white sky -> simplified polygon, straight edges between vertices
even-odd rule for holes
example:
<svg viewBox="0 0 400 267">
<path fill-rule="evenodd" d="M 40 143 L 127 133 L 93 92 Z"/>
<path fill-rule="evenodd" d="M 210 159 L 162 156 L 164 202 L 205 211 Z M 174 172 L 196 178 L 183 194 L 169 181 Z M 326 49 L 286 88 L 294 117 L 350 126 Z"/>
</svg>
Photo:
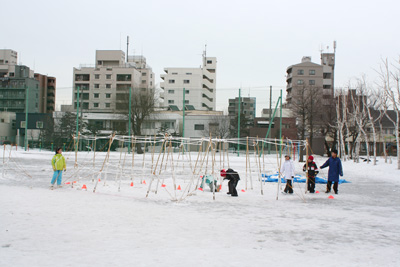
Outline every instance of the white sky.
<svg viewBox="0 0 400 267">
<path fill-rule="evenodd" d="M 351 79 L 365 73 L 370 81 L 375 79 L 375 71 L 382 57 L 397 58 L 400 53 L 400 36 L 398 31 L 400 2 L 385 0 L 312 1 L 308 0 L 264 1 L 209 0 L 195 1 L 172 0 L 112 1 L 30 1 L 2 1 L 0 21 L 3 26 L 0 35 L 0 47 L 16 50 L 19 54 L 19 61 L 40 73 L 57 77 L 57 104 L 68 104 L 72 97 L 72 80 L 73 68 L 85 63 L 94 64 L 95 49 L 126 49 L 126 35 L 130 36 L 130 53 L 143 54 L 153 69 L 158 84 L 164 67 L 196 67 L 200 65 L 203 48 L 207 43 L 207 55 L 217 57 L 217 109 L 222 110 L 227 108 L 229 97 L 237 96 L 239 86 L 243 89 L 242 96 L 257 96 L 257 117 L 261 109 L 269 104 L 269 84 L 274 86 L 273 101 L 278 97 L 280 88 L 285 89 L 285 73 L 288 66 L 299 62 L 303 56 L 312 56 L 313 62 L 320 63 L 319 51 L 322 46 L 332 48 L 333 40 L 337 40 L 336 71 L 336 87 L 344 86 Z"/>
</svg>

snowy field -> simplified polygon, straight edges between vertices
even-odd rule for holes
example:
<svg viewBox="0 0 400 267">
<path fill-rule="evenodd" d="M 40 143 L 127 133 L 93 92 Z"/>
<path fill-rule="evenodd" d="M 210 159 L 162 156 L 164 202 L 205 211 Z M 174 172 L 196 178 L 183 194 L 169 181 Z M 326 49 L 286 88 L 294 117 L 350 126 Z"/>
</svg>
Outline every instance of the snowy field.
<svg viewBox="0 0 400 267">
<path fill-rule="evenodd" d="M 344 178 L 352 183 L 339 185 L 339 194 L 330 200 L 325 192 L 325 185 L 317 185 L 318 194 L 305 194 L 304 184 L 295 184 L 293 195 L 277 194 L 280 200 L 276 200 L 278 185 L 274 183 L 260 184 L 256 167 L 261 165 L 269 175 L 277 170 L 276 155 L 269 155 L 258 166 L 253 156 L 250 165 L 253 172 L 246 177 L 245 156 L 229 155 L 229 165 L 240 173 L 241 179 L 238 186 L 239 198 L 233 198 L 227 195 L 227 181 L 223 182 L 221 192 L 215 193 L 215 201 L 207 186 L 204 191 L 194 190 L 194 184 L 189 187 L 192 177 L 190 168 L 194 166 L 197 154 L 186 155 L 178 160 L 178 153 L 174 154 L 174 163 L 163 165 L 161 174 L 154 181 L 148 197 L 145 196 L 151 181 L 150 169 L 155 163 L 157 155 L 152 160 L 151 154 L 141 155 L 135 155 L 133 171 L 131 154 L 112 152 L 108 164 L 104 161 L 107 153 L 97 153 L 93 166 L 93 153 L 78 152 L 78 166 L 74 169 L 74 153 L 63 153 L 67 160 L 67 169 L 63 177 L 64 188 L 48 190 L 52 173 L 50 161 L 54 153 L 46 151 L 11 151 L 9 146 L 4 154 L 1 147 L 0 206 L 0 266 L 292 266 L 400 266 L 400 171 L 396 169 L 396 164 L 387 164 L 380 158 L 377 166 L 364 162 L 356 164 L 351 161 L 343 162 Z M 217 152 L 215 171 L 223 167 L 227 168 L 227 163 Z M 296 174 L 302 174 L 302 163 L 296 162 Z M 318 156 L 315 160 L 319 167 L 327 159 Z M 173 190 L 173 180 L 182 190 Z M 327 169 L 323 169 L 321 176 L 327 176 Z M 207 173 L 213 170 L 209 162 Z M 265 192 L 261 196 L 261 185 Z M 193 181 L 198 182 L 197 174 Z M 104 163 L 103 172 L 99 173 Z"/>
</svg>

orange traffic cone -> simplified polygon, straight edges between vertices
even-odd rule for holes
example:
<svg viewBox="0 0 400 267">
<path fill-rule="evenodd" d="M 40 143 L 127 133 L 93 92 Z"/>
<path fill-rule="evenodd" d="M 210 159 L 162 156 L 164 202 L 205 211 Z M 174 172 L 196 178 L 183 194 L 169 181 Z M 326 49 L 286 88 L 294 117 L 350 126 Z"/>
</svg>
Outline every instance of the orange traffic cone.
<svg viewBox="0 0 400 267">
<path fill-rule="evenodd" d="M 76 183 L 76 181 L 73 181 L 73 183 Z"/>
<path fill-rule="evenodd" d="M 243 188 L 241 191 L 242 192 L 246 192 Z"/>
<path fill-rule="evenodd" d="M 177 190 L 181 190 L 181 186 L 179 184 Z"/>
<path fill-rule="evenodd" d="M 87 191 L 87 188 L 85 184 L 82 186 L 82 189 L 86 189 Z"/>
<path fill-rule="evenodd" d="M 199 187 L 198 190 L 203 191 L 203 189 Z"/>
<path fill-rule="evenodd" d="M 130 185 L 132 188 L 134 185 L 132 181 Z"/>
<path fill-rule="evenodd" d="M 142 184 L 146 184 L 146 181 L 144 180 L 143 179 Z"/>
<path fill-rule="evenodd" d="M 99 177 L 98 181 L 100 182 L 101 180 Z"/>
<path fill-rule="evenodd" d="M 67 182 L 64 184 L 71 184 L 71 182 Z"/>
<path fill-rule="evenodd" d="M 220 191 L 222 189 L 222 185 L 220 185 L 219 188 Z"/>
<path fill-rule="evenodd" d="M 317 194 L 321 192 L 317 191 L 314 193 L 318 193 Z"/>
<path fill-rule="evenodd" d="M 332 199 L 333 199 L 335 198 L 331 195 L 327 198 Z"/>
<path fill-rule="evenodd" d="M 164 184 L 162 184 L 161 187 L 166 187 L 166 185 Z"/>
</svg>

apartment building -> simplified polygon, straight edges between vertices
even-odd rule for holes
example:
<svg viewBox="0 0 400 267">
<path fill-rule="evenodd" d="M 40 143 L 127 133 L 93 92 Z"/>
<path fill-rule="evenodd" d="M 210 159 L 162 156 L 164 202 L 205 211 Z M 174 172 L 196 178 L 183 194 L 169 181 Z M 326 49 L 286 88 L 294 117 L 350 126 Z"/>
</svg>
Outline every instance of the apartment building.
<svg viewBox="0 0 400 267">
<path fill-rule="evenodd" d="M 112 113 L 120 111 L 123 105 L 117 105 L 117 100 L 125 100 L 130 87 L 134 93 L 135 90 L 153 90 L 154 86 L 154 74 L 151 68 L 146 62 L 146 58 L 142 56 L 128 56 L 128 61 L 125 60 L 125 53 L 120 50 L 96 50 L 95 65 L 82 65 L 78 68 L 74 68 L 73 73 L 74 80 L 73 83 L 73 109 L 76 110 L 77 106 L 77 92 L 80 91 L 80 104 L 79 106 L 81 111 L 99 113 Z"/>
<path fill-rule="evenodd" d="M 181 111 L 183 107 L 183 98 L 185 98 L 185 109 L 189 105 L 197 110 L 216 110 L 216 58 L 203 56 L 203 63 L 201 67 L 197 68 L 164 68 L 165 74 L 160 75 L 163 82 L 160 83 L 160 87 L 165 91 L 161 95 L 161 97 L 164 101 L 164 107 L 176 106 Z"/>
<path fill-rule="evenodd" d="M 240 100 L 241 104 L 240 108 L 241 112 L 248 120 L 253 121 L 255 117 L 256 113 L 256 98 L 254 97 L 241 97 Z M 237 116 L 239 111 L 239 97 L 237 97 L 233 99 L 229 99 L 229 101 L 228 112 L 229 116 Z"/>
<path fill-rule="evenodd" d="M 39 113 L 51 113 L 55 111 L 56 89 L 56 78 L 45 75 L 39 74 L 41 73 L 36 73 L 35 72 L 34 77 L 38 82 L 39 80 Z"/>
<path fill-rule="evenodd" d="M 307 56 L 303 57 L 301 63 L 289 66 L 287 69 L 286 81 L 287 83 L 286 92 L 287 90 L 286 103 L 289 108 L 297 96 L 306 88 L 318 88 L 322 95 L 322 104 L 327 107 L 331 105 L 334 98 L 334 77 L 335 55 L 334 53 L 321 53 L 321 64 L 316 64 L 311 61 L 311 57 Z"/>
</svg>

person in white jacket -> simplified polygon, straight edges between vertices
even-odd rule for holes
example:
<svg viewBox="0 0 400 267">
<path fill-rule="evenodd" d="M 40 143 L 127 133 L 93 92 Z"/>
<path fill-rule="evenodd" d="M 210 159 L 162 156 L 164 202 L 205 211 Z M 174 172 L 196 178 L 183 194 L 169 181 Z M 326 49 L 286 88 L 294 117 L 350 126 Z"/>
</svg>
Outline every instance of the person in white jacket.
<svg viewBox="0 0 400 267">
<path fill-rule="evenodd" d="M 290 160 L 290 156 L 289 155 L 285 155 L 285 161 L 282 166 L 281 169 L 281 173 L 285 179 L 286 181 L 286 186 L 284 190 L 284 193 L 288 193 L 292 194 L 293 192 L 292 181 L 294 177 L 294 170 L 295 172 L 293 161 Z"/>
</svg>

